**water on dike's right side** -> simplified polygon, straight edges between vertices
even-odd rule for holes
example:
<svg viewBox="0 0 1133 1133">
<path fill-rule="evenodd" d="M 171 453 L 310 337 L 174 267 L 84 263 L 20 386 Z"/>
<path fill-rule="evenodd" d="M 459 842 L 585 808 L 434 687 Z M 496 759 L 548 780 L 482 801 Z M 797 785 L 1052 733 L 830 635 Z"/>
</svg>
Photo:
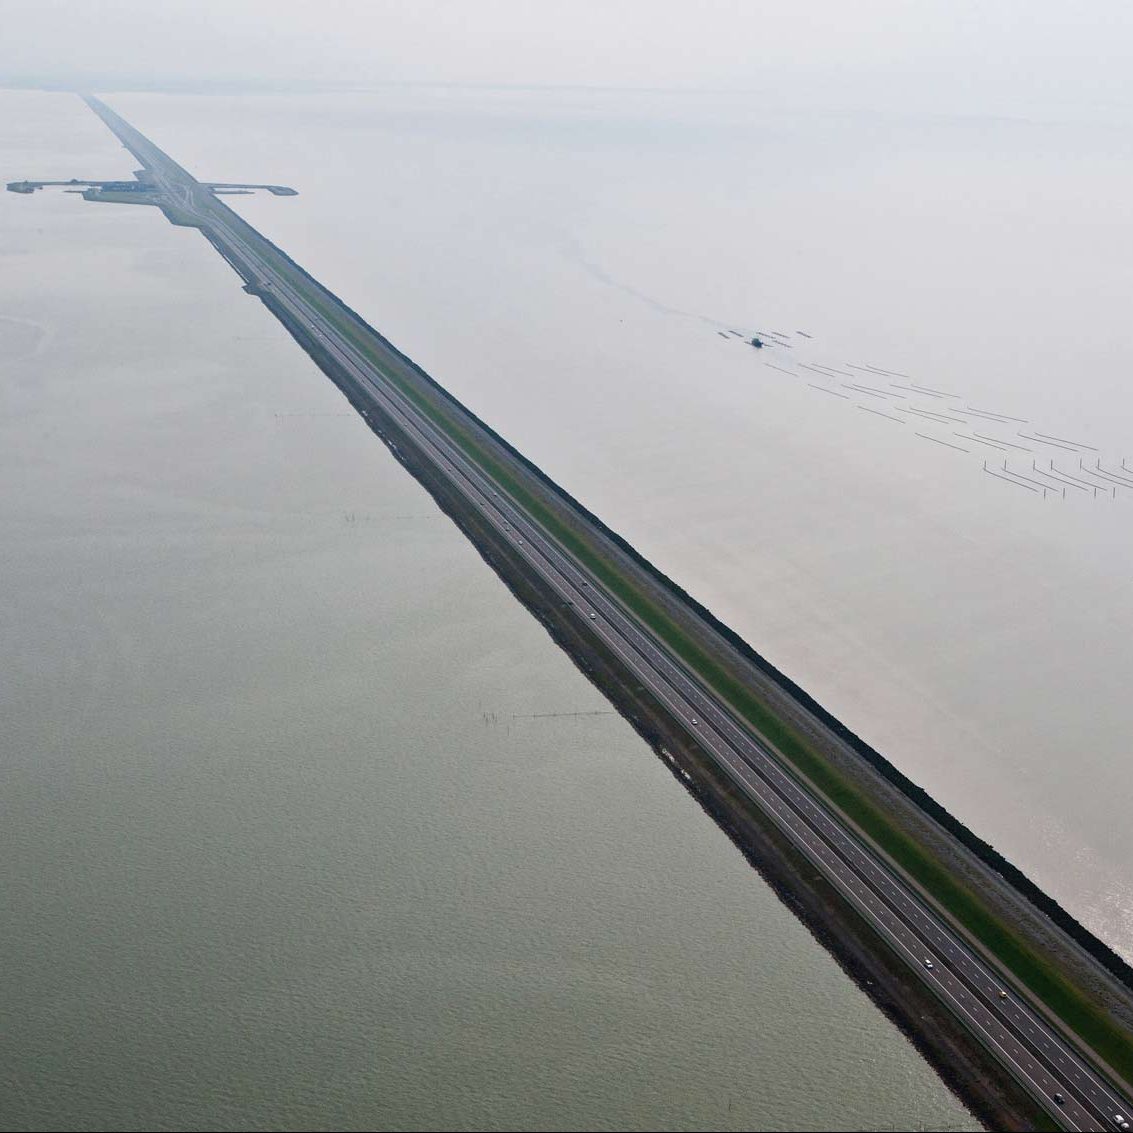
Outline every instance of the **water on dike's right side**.
<svg viewBox="0 0 1133 1133">
<path fill-rule="evenodd" d="M 5 1129 L 522 1128 L 692 1129 L 977 1127 L 928 1066 L 786 910 L 661 763 L 580 674 L 346 404 L 198 233 L 172 228 L 155 210 L 87 204 L 75 195 L 44 192 L 29 198 L 0 193 L 0 521 L 5 531 L 0 621 L 6 646 L 0 884 L 6 896 L 0 1060 L 0 1126 Z M 128 175 L 133 162 L 75 98 L 11 92 L 0 95 L 4 167 L 29 176 Z"/>
</svg>

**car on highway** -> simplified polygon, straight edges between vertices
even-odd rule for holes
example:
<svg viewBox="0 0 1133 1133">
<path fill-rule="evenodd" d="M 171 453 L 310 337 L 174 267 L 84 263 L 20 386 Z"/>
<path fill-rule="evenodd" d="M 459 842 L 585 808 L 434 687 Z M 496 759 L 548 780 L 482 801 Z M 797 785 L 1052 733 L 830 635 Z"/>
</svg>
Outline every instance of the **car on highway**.
<svg viewBox="0 0 1133 1133">
<path fill-rule="evenodd" d="M 1119 1113 L 1115 1113 L 1113 1120 L 1120 1130 L 1126 1130 L 1130 1129 L 1130 1124 L 1123 1114 Z"/>
<path fill-rule="evenodd" d="M 692 726 L 698 726 L 699 722 L 697 718 L 694 717 L 689 720 Z"/>
<path fill-rule="evenodd" d="M 924 967 L 928 970 L 933 970 L 935 966 L 933 961 L 929 958 L 925 957 L 923 961 Z"/>
<path fill-rule="evenodd" d="M 1052 1095 L 1053 1099 L 1056 1103 L 1060 1105 L 1064 1104 L 1065 1099 L 1063 1094 L 1057 1091 Z"/>
</svg>

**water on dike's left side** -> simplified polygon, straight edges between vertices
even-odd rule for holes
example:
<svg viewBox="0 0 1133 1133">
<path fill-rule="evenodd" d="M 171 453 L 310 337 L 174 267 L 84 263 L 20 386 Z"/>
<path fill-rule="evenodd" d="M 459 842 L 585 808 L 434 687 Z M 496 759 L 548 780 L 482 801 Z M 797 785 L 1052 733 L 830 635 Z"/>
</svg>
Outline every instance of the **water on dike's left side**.
<svg viewBox="0 0 1133 1133">
<path fill-rule="evenodd" d="M 0 866 L 5 903 L 0 1124 L 4 1129 L 729 1128 L 977 1127 L 928 1066 L 809 936 L 648 749 L 569 662 L 258 302 L 241 294 L 236 276 L 197 233 L 173 228 L 153 209 L 85 204 L 77 195 L 43 192 L 29 199 L 0 193 L 0 523 L 3 529 L 4 748 Z M 128 175 L 132 161 L 76 99 L 3 92 L 0 147 L 12 176 Z"/>
</svg>

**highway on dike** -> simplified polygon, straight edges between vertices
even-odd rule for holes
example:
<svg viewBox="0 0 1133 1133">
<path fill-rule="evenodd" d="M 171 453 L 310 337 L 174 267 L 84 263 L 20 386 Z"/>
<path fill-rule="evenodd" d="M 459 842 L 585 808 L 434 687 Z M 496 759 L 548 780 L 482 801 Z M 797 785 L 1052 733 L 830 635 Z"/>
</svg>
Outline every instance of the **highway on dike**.
<svg viewBox="0 0 1133 1133">
<path fill-rule="evenodd" d="M 634 615 L 431 415 L 403 390 L 408 361 L 357 317 L 337 309 L 334 318 L 325 313 L 334 297 L 279 253 L 272 244 L 97 98 L 86 101 L 145 168 L 145 174 L 182 222 L 198 226 L 254 288 L 273 299 L 370 398 L 371 409 L 393 421 L 419 452 L 500 534 L 563 602 L 571 604 L 582 624 L 614 654 L 851 904 L 890 947 L 1062 1128 L 1077 1130 L 1120 1129 L 1131 1108 L 1088 1055 L 955 926 L 948 915 L 777 757 L 772 748 L 691 672 L 673 651 Z M 457 402 L 450 402 L 452 416 L 467 414 L 466 433 L 511 472 L 523 465 Z M 608 544 L 612 561 L 624 561 L 625 553 L 599 531 L 594 541 Z M 359 334 L 368 334 L 364 350 L 358 346 Z"/>
</svg>

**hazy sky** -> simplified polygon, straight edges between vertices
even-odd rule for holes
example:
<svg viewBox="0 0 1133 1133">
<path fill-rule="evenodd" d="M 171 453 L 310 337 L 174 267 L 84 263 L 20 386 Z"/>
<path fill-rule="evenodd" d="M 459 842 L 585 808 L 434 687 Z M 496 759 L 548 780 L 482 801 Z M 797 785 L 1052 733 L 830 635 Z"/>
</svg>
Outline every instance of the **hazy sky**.
<svg viewBox="0 0 1133 1133">
<path fill-rule="evenodd" d="M 1133 4 L 1120 0 L 618 0 L 199 0 L 0 0 L 0 83 L 71 82 L 102 87 L 250 80 L 258 83 L 423 81 L 464 83 L 739 88 L 806 103 L 1029 115 L 1133 115 Z"/>
</svg>

